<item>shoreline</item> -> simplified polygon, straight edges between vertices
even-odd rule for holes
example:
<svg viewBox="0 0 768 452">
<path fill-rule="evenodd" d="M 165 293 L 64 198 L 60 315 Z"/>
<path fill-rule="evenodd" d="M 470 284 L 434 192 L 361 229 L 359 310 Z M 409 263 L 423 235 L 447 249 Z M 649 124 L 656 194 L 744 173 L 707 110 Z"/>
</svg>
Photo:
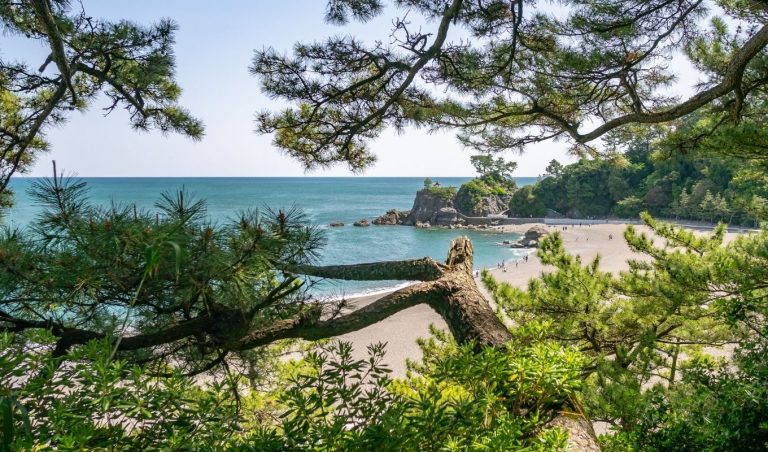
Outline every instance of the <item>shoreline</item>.
<svg viewBox="0 0 768 452">
<path fill-rule="evenodd" d="M 383 361 L 392 369 L 392 377 L 405 377 L 407 359 L 419 360 L 422 354 L 415 340 L 429 337 L 430 324 L 439 329 L 447 329 L 447 324 L 431 307 L 424 305 L 418 305 L 399 312 L 375 324 L 359 330 L 335 338 L 353 343 L 355 359 L 365 358 L 367 345 L 379 342 L 387 342 L 387 352 Z M 600 270 L 616 273 L 629 269 L 627 259 L 648 260 L 649 257 L 632 252 L 622 236 L 628 224 L 606 223 L 579 226 L 576 222 L 575 228 L 569 225 L 544 225 L 551 232 L 560 231 L 567 252 L 580 256 L 584 263 L 589 262 L 600 254 Z M 543 265 L 533 249 L 527 249 L 529 253 L 527 262 L 519 260 L 506 263 L 506 271 L 500 268 L 492 268 L 488 269 L 499 282 L 505 282 L 521 289 L 525 289 L 530 279 L 539 277 L 543 273 L 551 271 L 552 267 Z M 369 304 L 398 289 L 393 288 L 379 293 L 347 298 L 348 306 L 357 309 Z M 531 223 L 527 224 L 499 226 L 500 232 L 524 232 L 530 227 L 544 223 Z M 490 302 L 490 295 L 483 286 L 479 278 L 474 278 L 481 292 Z M 641 232 L 650 233 L 650 229 L 643 225 L 632 225 Z M 727 232 L 725 238 L 726 243 L 738 235 L 734 232 Z"/>
</svg>

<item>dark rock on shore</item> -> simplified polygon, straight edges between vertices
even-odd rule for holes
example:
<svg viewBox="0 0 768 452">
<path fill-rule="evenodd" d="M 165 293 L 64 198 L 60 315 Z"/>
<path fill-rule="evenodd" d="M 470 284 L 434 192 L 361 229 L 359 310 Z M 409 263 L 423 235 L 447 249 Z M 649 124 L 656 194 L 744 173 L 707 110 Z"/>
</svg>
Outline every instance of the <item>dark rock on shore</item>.
<svg viewBox="0 0 768 452">
<path fill-rule="evenodd" d="M 532 227 L 525 232 L 524 237 L 517 242 L 511 245 L 512 248 L 536 248 L 544 237 L 549 234 L 549 231 L 544 227 L 536 225 Z"/>
<path fill-rule="evenodd" d="M 409 215 L 410 211 L 400 211 L 393 209 L 388 211 L 383 215 L 382 215 L 371 222 L 375 225 L 398 225 L 402 224 Z"/>
<path fill-rule="evenodd" d="M 450 226 L 463 221 L 459 217 L 458 213 L 456 209 L 452 207 L 445 207 L 438 210 L 433 216 L 433 221 L 436 226 Z"/>
</svg>

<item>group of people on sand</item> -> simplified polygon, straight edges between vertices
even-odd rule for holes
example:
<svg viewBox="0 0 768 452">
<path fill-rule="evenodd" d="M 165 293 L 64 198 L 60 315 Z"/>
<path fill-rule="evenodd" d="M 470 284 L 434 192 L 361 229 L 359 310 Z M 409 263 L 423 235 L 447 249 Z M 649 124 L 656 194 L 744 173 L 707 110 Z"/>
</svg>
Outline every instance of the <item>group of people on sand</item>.
<svg viewBox="0 0 768 452">
<path fill-rule="evenodd" d="M 516 268 L 518 267 L 520 263 L 527 263 L 529 258 L 529 256 L 528 255 L 524 255 L 521 259 L 517 260 L 519 259 L 514 260 L 515 269 Z M 500 261 L 502 262 L 497 263 L 497 269 L 501 269 L 504 272 L 508 271 L 507 270 L 507 261 L 505 260 Z M 479 276 L 480 271 L 476 271 L 476 277 Z"/>
<path fill-rule="evenodd" d="M 520 263 L 527 263 L 529 259 L 529 255 L 524 255 L 521 259 L 513 261 L 516 269 Z M 497 269 L 501 269 L 505 273 L 507 270 L 507 260 L 503 260 L 497 264 Z M 481 272 L 478 270 L 473 271 L 473 275 L 475 278 L 479 278 Z"/>
<path fill-rule="evenodd" d="M 562 226 L 562 230 L 564 231 L 568 229 L 568 226 Z M 575 228 L 575 223 L 570 225 L 571 228 Z M 579 227 L 583 227 L 583 223 L 579 223 L 578 225 Z M 591 227 L 591 223 L 586 223 L 587 227 Z M 553 227 L 555 226 L 553 225 L 552 225 Z"/>
<path fill-rule="evenodd" d="M 562 226 L 562 230 L 564 231 L 568 229 L 568 226 Z M 611 240 L 613 239 L 613 234 L 609 234 L 608 239 Z M 578 223 L 579 227 L 583 227 L 583 223 Z M 591 227 L 591 223 L 587 223 L 587 227 Z M 575 224 L 571 224 L 571 228 L 575 228 Z M 588 241 L 589 240 L 589 236 L 585 239 Z M 575 240 L 578 241 L 578 238 Z M 553 225 L 552 225 L 553 227 L 555 226 Z M 606 222 L 607 224 L 607 219 Z"/>
</svg>

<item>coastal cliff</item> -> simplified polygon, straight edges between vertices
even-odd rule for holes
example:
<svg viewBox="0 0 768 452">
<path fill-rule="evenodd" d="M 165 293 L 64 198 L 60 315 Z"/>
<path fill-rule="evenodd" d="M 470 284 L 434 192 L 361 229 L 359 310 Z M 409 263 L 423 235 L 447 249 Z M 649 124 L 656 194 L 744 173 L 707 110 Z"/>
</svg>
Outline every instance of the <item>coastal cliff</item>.
<svg viewBox="0 0 768 452">
<path fill-rule="evenodd" d="M 458 190 L 454 187 L 429 186 L 417 191 L 412 208 L 408 211 L 390 210 L 371 222 L 377 225 L 404 225 L 420 227 L 452 227 L 466 225 L 465 217 L 484 217 L 501 214 L 507 210 L 510 196 L 491 192 L 483 185 L 471 182 L 461 186 Z"/>
<path fill-rule="evenodd" d="M 491 193 L 487 194 L 475 195 L 468 190 L 465 190 L 466 183 L 457 193 L 455 200 L 455 204 L 460 212 L 466 216 L 477 217 L 500 214 L 508 210 L 509 202 L 512 196 L 504 195 L 499 195 Z"/>
<path fill-rule="evenodd" d="M 416 194 L 413 206 L 409 213 L 404 219 L 401 224 L 406 225 L 430 227 L 428 226 L 449 226 L 461 222 L 457 211 L 454 207 L 455 189 L 449 191 L 449 187 L 444 189 L 426 188 L 419 190 Z"/>
</svg>

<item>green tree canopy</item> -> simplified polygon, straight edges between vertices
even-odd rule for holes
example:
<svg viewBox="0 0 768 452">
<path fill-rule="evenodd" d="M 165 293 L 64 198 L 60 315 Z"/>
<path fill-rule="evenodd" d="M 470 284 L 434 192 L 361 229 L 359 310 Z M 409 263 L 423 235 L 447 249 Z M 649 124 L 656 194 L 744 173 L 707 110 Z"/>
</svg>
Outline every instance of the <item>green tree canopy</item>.
<svg viewBox="0 0 768 452">
<path fill-rule="evenodd" d="M 517 167 L 517 163 L 512 161 L 508 162 L 500 157 L 495 159 L 489 155 L 475 155 L 470 157 L 471 163 L 482 179 L 486 179 L 498 183 L 506 183 L 512 179 L 512 174 Z"/>
<path fill-rule="evenodd" d="M 681 132 L 677 145 L 693 145 L 716 129 L 735 129 L 729 134 L 748 138 L 761 133 L 765 115 L 765 46 L 768 41 L 768 7 L 764 2 L 723 0 L 561 1 L 556 11 L 540 2 L 485 0 L 399 0 L 390 40 L 368 44 L 351 36 L 337 35 L 320 42 L 296 44 L 293 56 L 271 48 L 256 52 L 251 68 L 267 93 L 292 103 L 286 110 L 261 112 L 257 120 L 260 133 L 275 133 L 274 143 L 309 167 L 344 162 L 357 171 L 375 160 L 367 145 L 387 127 L 422 126 L 432 129 L 456 128 L 462 143 L 480 151 L 522 150 L 526 145 L 550 139 L 566 139 L 579 149 L 599 138 L 626 131 L 631 124 L 660 124 L 684 119 L 701 110 L 701 120 Z M 381 0 L 336 0 L 329 3 L 327 19 L 340 25 L 350 20 L 366 21 L 386 11 Z M 668 62 L 680 49 L 701 73 L 697 92 L 688 98 L 670 97 L 667 91 L 676 79 Z M 412 22 L 416 13 L 435 26 L 426 31 Z M 726 21 L 739 25 L 731 28 Z"/>
<path fill-rule="evenodd" d="M 177 132 L 197 140 L 203 136 L 203 124 L 177 103 L 181 90 L 175 81 L 175 64 L 173 48 L 176 25 L 168 18 L 150 26 L 143 26 L 126 21 L 112 22 L 97 19 L 73 7 L 71 2 L 63 0 L 34 0 L 22 2 L 2 0 L 0 4 L 0 28 L 4 34 L 14 35 L 37 42 L 51 51 L 44 61 L 35 62 L 17 61 L 6 55 L 0 56 L 0 197 L 5 204 L 10 202 L 7 187 L 11 176 L 18 171 L 23 172 L 30 167 L 37 153 L 49 149 L 44 137 L 46 131 L 65 122 L 70 113 L 87 109 L 100 94 L 109 101 L 104 109 L 108 114 L 117 109 L 124 109 L 129 113 L 131 127 L 138 130 L 156 129 L 162 132 Z"/>
<path fill-rule="evenodd" d="M 563 169 L 563 165 L 558 161 L 554 159 L 549 162 L 549 163 L 545 170 L 547 175 L 558 176 L 560 175 Z"/>
</svg>

